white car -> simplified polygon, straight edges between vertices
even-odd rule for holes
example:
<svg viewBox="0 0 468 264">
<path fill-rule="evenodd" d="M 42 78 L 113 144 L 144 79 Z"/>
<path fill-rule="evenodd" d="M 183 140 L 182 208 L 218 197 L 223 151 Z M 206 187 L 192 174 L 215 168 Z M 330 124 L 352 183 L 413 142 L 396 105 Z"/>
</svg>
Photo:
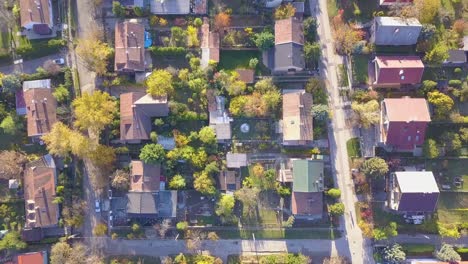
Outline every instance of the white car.
<svg viewBox="0 0 468 264">
<path fill-rule="evenodd" d="M 99 200 L 96 200 L 95 203 L 95 212 L 97 213 L 101 212 L 100 205 L 100 204 Z"/>
<path fill-rule="evenodd" d="M 53 62 L 58 65 L 64 65 L 65 63 L 65 62 L 64 58 L 57 58 L 59 59 L 54 59 Z"/>
</svg>

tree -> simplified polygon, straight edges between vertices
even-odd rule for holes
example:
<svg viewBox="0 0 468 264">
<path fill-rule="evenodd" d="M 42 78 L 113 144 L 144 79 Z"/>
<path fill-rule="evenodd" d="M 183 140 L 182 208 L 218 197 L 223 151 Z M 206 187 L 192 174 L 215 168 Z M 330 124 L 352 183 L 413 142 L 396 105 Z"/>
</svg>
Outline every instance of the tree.
<svg viewBox="0 0 468 264">
<path fill-rule="evenodd" d="M 436 115 L 438 118 L 442 118 L 446 116 L 454 106 L 454 101 L 448 96 L 438 91 L 428 92 L 428 101 L 435 106 L 436 110 L 435 108 Z"/>
<path fill-rule="evenodd" d="M 2 128 L 4 133 L 12 135 L 16 134 L 17 130 L 17 124 L 14 119 L 16 119 L 11 115 L 13 114 L 9 114 L 8 116 L 4 118 L 0 124 L 0 128 Z"/>
<path fill-rule="evenodd" d="M 329 114 L 329 110 L 328 105 L 322 104 L 313 104 L 312 109 L 311 107 L 312 116 L 318 120 L 325 120 L 328 118 Z"/>
<path fill-rule="evenodd" d="M 434 258 L 435 256 L 438 260 L 446 262 L 456 262 L 461 261 L 461 258 L 459 254 L 454 250 L 453 246 L 449 245 L 450 244 L 443 243 L 440 249 L 439 250 L 434 252 Z"/>
<path fill-rule="evenodd" d="M 341 190 L 334 188 L 332 188 L 328 190 L 326 194 L 334 199 L 336 199 L 340 198 L 341 194 Z"/>
<path fill-rule="evenodd" d="M 258 178 L 262 177 L 263 175 L 264 177 L 264 167 L 259 163 L 257 163 L 253 166 L 252 171 L 254 176 Z"/>
<path fill-rule="evenodd" d="M 171 226 L 171 220 L 169 219 L 164 219 L 161 223 L 160 225 L 156 225 L 158 226 L 157 230 L 161 238 L 165 238 L 168 231 Z"/>
<path fill-rule="evenodd" d="M 371 101 L 364 103 L 353 102 L 351 106 L 352 110 L 353 110 L 360 125 L 365 128 L 369 128 L 372 124 L 376 124 L 380 121 L 379 104 L 376 100 L 371 100 Z"/>
<path fill-rule="evenodd" d="M 173 93 L 174 89 L 172 83 L 172 75 L 166 70 L 154 70 L 148 77 L 146 81 L 147 89 L 147 93 L 154 97 L 159 97 L 169 95 Z"/>
<path fill-rule="evenodd" d="M 446 237 L 453 238 L 457 239 L 460 238 L 460 233 L 456 224 L 444 224 L 440 222 L 437 222 L 437 226 L 439 234 L 442 237 Z"/>
<path fill-rule="evenodd" d="M 200 45 L 198 37 L 198 28 L 193 26 L 190 26 L 190 24 L 187 28 L 187 37 L 188 47 L 197 47 Z"/>
<path fill-rule="evenodd" d="M 449 49 L 447 45 L 447 44 L 442 41 L 438 41 L 434 46 L 425 56 L 424 59 L 427 63 L 431 64 L 438 65 L 442 64 L 449 56 Z"/>
<path fill-rule="evenodd" d="M 95 91 L 91 94 L 87 92 L 83 93 L 81 97 L 76 98 L 72 103 L 74 109 L 75 121 L 75 126 L 82 130 L 91 130 L 90 137 L 94 136 L 97 137 L 102 130 L 113 121 L 114 114 L 117 112 L 117 106 L 115 101 L 107 92 Z"/>
<path fill-rule="evenodd" d="M 385 247 L 382 252 L 382 257 L 386 262 L 387 263 L 392 264 L 396 264 L 401 263 L 406 260 L 406 255 L 402 247 L 398 244 L 393 244 L 393 245 Z"/>
<path fill-rule="evenodd" d="M 27 247 L 27 244 L 21 240 L 21 238 L 20 234 L 16 231 L 11 231 L 6 234 L 5 235 L 1 241 L 0 239 L 0 250 L 19 250 L 23 249 Z"/>
<path fill-rule="evenodd" d="M 105 236 L 107 233 L 107 229 L 108 231 L 107 225 L 103 223 L 99 223 L 94 227 L 93 232 L 93 234 L 96 236 Z"/>
<path fill-rule="evenodd" d="M 51 131 L 40 138 L 46 143 L 47 149 L 49 153 L 60 157 L 64 157 L 68 156 L 71 150 L 71 146 L 70 141 L 71 135 L 73 134 L 70 128 L 64 124 L 60 122 L 56 122 L 52 127 Z"/>
<path fill-rule="evenodd" d="M 126 11 L 124 7 L 122 6 L 120 2 L 116 1 L 113 1 L 112 4 L 112 11 L 115 16 L 118 17 L 122 18 L 123 17 L 126 15 Z"/>
<path fill-rule="evenodd" d="M 417 12 L 419 20 L 422 24 L 429 24 L 433 23 L 439 11 L 441 1 L 437 0 L 415 0 L 414 3 L 414 9 L 419 11 Z"/>
<path fill-rule="evenodd" d="M 316 41 L 317 33 L 317 21 L 316 19 L 312 17 L 307 17 L 303 22 L 304 36 L 307 42 L 314 42 Z"/>
<path fill-rule="evenodd" d="M 423 147 L 423 152 L 425 157 L 429 159 L 437 158 L 439 155 L 439 151 L 436 144 L 436 141 L 432 139 L 427 139 L 424 144 Z"/>
<path fill-rule="evenodd" d="M 289 18 L 294 16 L 296 11 L 295 7 L 290 3 L 289 3 L 285 5 L 280 5 L 280 6 L 276 8 L 274 15 L 275 19 L 278 20 Z"/>
<path fill-rule="evenodd" d="M 424 80 L 420 89 L 419 90 L 425 94 L 426 94 L 433 91 L 437 86 L 437 82 L 436 82 L 429 80 Z"/>
<path fill-rule="evenodd" d="M 446 147 L 447 151 L 452 152 L 458 153 L 462 147 L 463 143 L 462 142 L 459 134 L 453 132 L 449 132 L 447 131 L 442 134 L 441 139 L 443 143 L 444 146 Z"/>
<path fill-rule="evenodd" d="M 264 78 L 256 83 L 254 87 L 256 92 L 259 92 L 260 94 L 264 94 L 270 91 L 277 91 L 278 89 L 276 85 L 274 83 L 272 78 Z"/>
<path fill-rule="evenodd" d="M 338 53 L 343 54 L 350 55 L 354 49 L 355 45 L 360 41 L 362 40 L 362 33 L 361 31 L 357 31 L 352 28 L 347 24 L 341 23 L 335 26 L 335 34 L 334 34 L 336 46 Z"/>
<path fill-rule="evenodd" d="M 343 203 L 334 203 L 336 204 L 329 205 L 328 209 L 331 215 L 335 216 L 339 216 L 344 214 L 344 212 L 345 208 Z"/>
<path fill-rule="evenodd" d="M 265 30 L 261 32 L 254 35 L 253 34 L 253 39 L 255 43 L 255 44 L 260 50 L 264 51 L 268 50 L 274 46 L 275 38 L 275 36 L 269 31 L 265 31 Z"/>
<path fill-rule="evenodd" d="M 361 166 L 361 169 L 364 174 L 373 177 L 381 177 L 385 175 L 388 171 L 388 166 L 385 160 L 379 157 L 374 157 L 367 160 L 365 160 Z"/>
<path fill-rule="evenodd" d="M 397 224 L 394 222 L 390 222 L 390 224 L 384 228 L 375 228 L 373 231 L 373 236 L 375 240 L 382 240 L 390 238 L 388 237 L 393 237 L 397 235 Z"/>
<path fill-rule="evenodd" d="M 83 244 L 79 243 L 75 244 L 72 248 L 67 242 L 59 242 L 51 247 L 50 262 L 52 264 L 84 264 L 88 263 L 88 257 L 86 248 Z"/>
<path fill-rule="evenodd" d="M 304 56 L 307 61 L 311 61 L 313 62 L 313 66 L 314 68 L 318 66 L 319 65 L 317 65 L 320 58 L 321 52 L 321 48 L 319 43 L 317 42 L 312 42 L 314 43 L 308 42 L 306 42 L 304 46 Z"/>
<path fill-rule="evenodd" d="M 225 217 L 229 217 L 233 214 L 232 213 L 235 203 L 234 197 L 232 195 L 222 194 L 222 195 L 220 199 L 217 204 L 216 213 L 219 216 Z"/>
<path fill-rule="evenodd" d="M 6 150 L 0 152 L 0 178 L 5 179 L 18 179 L 20 175 L 23 171 L 24 164 L 26 164 L 27 160 L 26 156 L 24 153 L 12 150 Z"/>
<path fill-rule="evenodd" d="M 163 146 L 159 144 L 146 144 L 141 150 L 139 157 L 141 160 L 148 164 L 157 164 L 165 160 L 165 152 Z"/>
<path fill-rule="evenodd" d="M 248 208 L 248 210 L 249 214 L 253 213 L 257 205 L 258 197 L 260 191 L 257 187 L 249 188 L 248 187 L 244 185 L 243 187 L 235 192 L 234 195 L 236 199 L 242 202 L 243 206 Z"/>
<path fill-rule="evenodd" d="M 255 69 L 257 66 L 259 62 L 260 61 L 256 58 L 251 58 L 249 61 L 249 68 L 251 69 Z"/>
<path fill-rule="evenodd" d="M 215 241 L 219 240 L 219 236 L 215 233 L 217 232 L 209 232 L 207 236 L 208 239 L 214 241 Z"/>
<path fill-rule="evenodd" d="M 114 50 L 106 43 L 94 38 L 83 38 L 78 40 L 76 51 L 77 55 L 81 58 L 85 66 L 85 67 L 99 75 L 104 75 L 107 71 L 107 67 L 108 61 Z"/>
<path fill-rule="evenodd" d="M 229 27 L 231 23 L 231 19 L 230 15 L 225 12 L 221 12 L 217 14 L 214 19 L 214 24 L 215 30 L 219 32 L 223 30 L 224 28 Z"/>
<path fill-rule="evenodd" d="M 202 26 L 203 22 L 202 19 L 197 17 L 197 18 L 194 19 L 193 24 L 194 26 L 198 28 Z"/>
<path fill-rule="evenodd" d="M 208 195 L 213 195 L 217 192 L 216 191 L 215 185 L 212 177 L 207 174 L 207 173 L 203 171 L 196 176 L 195 175 L 194 186 L 195 190 L 196 190 L 203 194 Z"/>
<path fill-rule="evenodd" d="M 202 142 L 207 145 L 212 145 L 216 144 L 217 141 L 215 131 L 212 127 L 208 126 L 204 127 L 199 131 L 199 137 Z"/>
<path fill-rule="evenodd" d="M 174 26 L 175 27 L 171 27 L 171 35 L 170 44 L 171 46 L 182 47 L 186 46 L 187 42 L 187 32 L 185 31 L 180 27 Z"/>
<path fill-rule="evenodd" d="M 59 103 L 63 103 L 69 100 L 70 96 L 69 90 L 68 89 L 65 85 L 61 84 L 59 86 L 55 88 L 53 93 L 52 93 L 54 97 Z"/>
<path fill-rule="evenodd" d="M 4 76 L 2 79 L 2 91 L 8 93 L 14 93 L 19 89 L 21 88 L 21 82 L 19 78 L 16 74 L 9 74 L 11 75 Z"/>
<path fill-rule="evenodd" d="M 52 75 L 56 75 L 61 72 L 61 67 L 57 64 L 51 60 L 46 60 L 43 64 L 43 69 L 48 73 Z"/>
<path fill-rule="evenodd" d="M 169 185 L 170 188 L 173 189 L 177 190 L 184 189 L 186 185 L 185 178 L 179 174 L 177 174 L 170 180 Z"/>
<path fill-rule="evenodd" d="M 323 264 L 351 264 L 351 262 L 345 257 L 340 256 L 336 256 L 334 257 L 330 257 L 323 260 Z"/>
<path fill-rule="evenodd" d="M 70 208 L 70 206 L 64 206 L 62 212 L 62 216 L 64 220 L 66 226 L 78 228 L 82 226 L 84 222 L 84 218 L 85 210 L 86 209 L 88 208 L 86 203 L 87 202 L 78 200 L 74 199 Z"/>
<path fill-rule="evenodd" d="M 130 182 L 130 175 L 127 171 L 121 170 L 116 170 L 113 175 L 112 181 L 111 184 L 112 187 L 121 190 L 128 190 Z"/>
<path fill-rule="evenodd" d="M 176 229 L 180 231 L 185 231 L 188 227 L 188 222 L 184 221 L 182 222 L 178 222 L 176 225 Z"/>
</svg>

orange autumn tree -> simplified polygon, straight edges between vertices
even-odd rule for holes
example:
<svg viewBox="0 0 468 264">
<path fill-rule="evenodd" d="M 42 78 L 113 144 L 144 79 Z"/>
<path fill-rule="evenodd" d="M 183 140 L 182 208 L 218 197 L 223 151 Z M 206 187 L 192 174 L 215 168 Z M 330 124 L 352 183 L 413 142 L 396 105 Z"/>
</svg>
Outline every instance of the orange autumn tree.
<svg viewBox="0 0 468 264">
<path fill-rule="evenodd" d="M 334 36 L 338 53 L 343 54 L 350 55 L 352 52 L 354 47 L 357 43 L 363 39 L 365 33 L 361 30 L 356 30 L 350 25 L 343 20 L 343 16 L 344 10 L 340 9 L 338 13 L 332 20 L 334 31 Z"/>
<path fill-rule="evenodd" d="M 231 17 L 228 13 L 224 12 L 219 12 L 215 17 L 214 22 L 214 26 L 216 30 L 216 31 L 220 31 L 227 27 L 229 27 L 231 23 Z"/>
</svg>

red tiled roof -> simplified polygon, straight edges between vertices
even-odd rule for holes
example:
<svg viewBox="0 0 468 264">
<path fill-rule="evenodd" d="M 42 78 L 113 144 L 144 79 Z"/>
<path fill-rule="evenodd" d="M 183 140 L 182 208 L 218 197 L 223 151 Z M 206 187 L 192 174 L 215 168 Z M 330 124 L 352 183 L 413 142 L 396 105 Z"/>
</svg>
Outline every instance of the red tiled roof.
<svg viewBox="0 0 468 264">
<path fill-rule="evenodd" d="M 401 98 L 388 98 L 384 99 L 383 104 L 384 104 L 388 119 L 391 122 L 409 122 L 413 121 L 422 122 L 429 122 L 431 121 L 429 109 L 426 99 L 422 98 L 416 98 L 405 97 Z"/>
<path fill-rule="evenodd" d="M 20 3 L 20 11 L 21 27 L 27 27 L 29 23 L 46 24 L 50 26 L 52 13 L 50 13 L 51 7 L 48 0 L 20 0 L 19 5 Z"/>
<path fill-rule="evenodd" d="M 160 185 L 161 169 L 160 165 L 147 164 L 142 161 L 135 160 L 131 162 L 132 169 L 131 178 L 131 182 L 130 191 L 143 192 L 152 192 L 160 190 Z"/>
<path fill-rule="evenodd" d="M 295 215 L 321 215 L 323 211 L 323 196 L 322 192 L 293 192 L 292 195 L 291 201 L 292 213 Z"/>
<path fill-rule="evenodd" d="M 17 263 L 20 264 L 43 264 L 47 262 L 44 262 L 44 252 L 28 252 L 30 253 L 26 253 L 18 255 L 17 259 L 18 259 Z"/>
<path fill-rule="evenodd" d="M 56 112 L 57 104 L 56 100 L 53 96 L 50 88 L 35 88 L 24 91 L 24 98 L 26 105 L 27 128 L 28 136 L 30 137 L 35 136 L 39 136 L 48 133 L 51 129 L 54 123 L 57 121 L 56 116 Z"/>
<path fill-rule="evenodd" d="M 375 56 L 375 62 L 378 66 L 377 79 L 377 84 L 413 84 L 420 83 L 424 70 L 424 65 L 421 60 L 418 56 Z"/>
<path fill-rule="evenodd" d="M 144 26 L 141 24 L 128 21 L 120 23 L 116 23 L 115 30 L 115 71 L 144 71 L 145 69 L 144 35 Z"/>
<path fill-rule="evenodd" d="M 239 79 L 244 82 L 248 84 L 254 83 L 254 80 L 255 74 L 254 70 L 250 69 L 237 69 L 236 71 L 239 75 Z"/>
<path fill-rule="evenodd" d="M 293 42 L 299 44 L 304 45 L 304 39 L 302 25 L 301 21 L 293 17 L 285 19 L 275 21 L 275 43 L 276 45 L 280 44 Z"/>
</svg>

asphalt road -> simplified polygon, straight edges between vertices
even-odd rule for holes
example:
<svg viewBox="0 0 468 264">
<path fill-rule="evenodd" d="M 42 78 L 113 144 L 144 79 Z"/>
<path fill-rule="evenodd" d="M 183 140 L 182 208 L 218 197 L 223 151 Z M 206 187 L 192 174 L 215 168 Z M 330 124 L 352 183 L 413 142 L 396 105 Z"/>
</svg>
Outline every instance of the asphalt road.
<svg viewBox="0 0 468 264">
<path fill-rule="evenodd" d="M 5 74 L 10 74 L 16 72 L 21 72 L 29 74 L 35 73 L 38 67 L 42 67 L 45 61 L 60 58 L 64 58 L 62 54 L 58 53 L 58 54 L 51 55 L 43 57 L 36 59 L 24 61 L 23 62 L 22 64 L 14 64 L 0 67 L 0 72 L 4 73 Z"/>
</svg>

